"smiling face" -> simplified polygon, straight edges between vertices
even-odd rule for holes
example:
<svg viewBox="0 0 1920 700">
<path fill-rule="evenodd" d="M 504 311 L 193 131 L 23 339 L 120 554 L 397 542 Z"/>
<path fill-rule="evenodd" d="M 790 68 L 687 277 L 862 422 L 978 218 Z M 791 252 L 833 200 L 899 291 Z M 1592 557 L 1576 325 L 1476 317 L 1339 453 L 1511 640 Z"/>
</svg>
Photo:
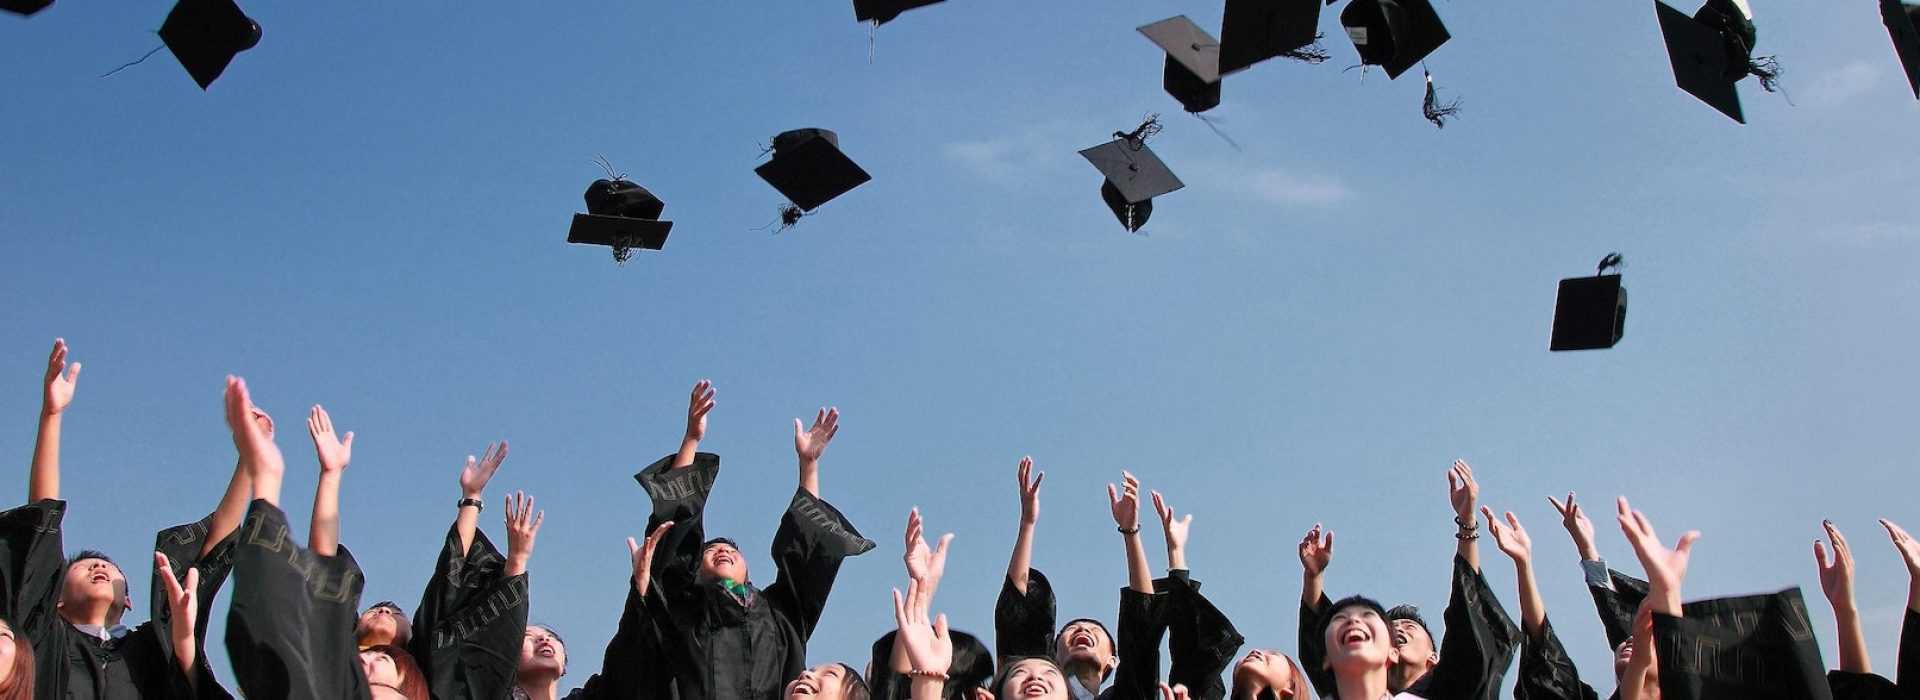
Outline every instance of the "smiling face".
<svg viewBox="0 0 1920 700">
<path fill-rule="evenodd" d="M 1404 618 L 1391 620 L 1391 636 L 1394 647 L 1399 651 L 1403 664 L 1422 664 L 1431 665 L 1437 662 L 1436 648 L 1432 638 L 1426 628 L 1413 620 Z"/>
<path fill-rule="evenodd" d="M 846 667 L 836 663 L 815 666 L 804 671 L 784 688 L 783 697 L 789 700 L 850 700 L 850 690 L 856 685 L 849 677 Z"/>
<path fill-rule="evenodd" d="M 1023 700 L 1067 700 L 1069 696 L 1065 678 L 1058 666 L 1044 659 L 1030 658 L 1017 661 L 1005 673 L 1003 681 L 995 697 L 1004 699 L 1015 698 Z"/>
<path fill-rule="evenodd" d="M 1091 620 L 1079 620 L 1070 623 L 1061 630 L 1056 641 L 1055 660 L 1062 666 L 1093 665 L 1103 670 L 1115 663 L 1114 642 L 1103 627 Z"/>
<path fill-rule="evenodd" d="M 12 627 L 3 621 L 0 621 L 0 689 L 10 689 L 13 678 L 13 671 L 17 657 L 21 652 L 21 645 L 25 643 L 17 636 Z"/>
<path fill-rule="evenodd" d="M 534 625 L 527 628 L 524 634 L 518 673 L 522 678 L 551 678 L 556 679 L 564 675 L 567 663 L 566 649 L 563 642 L 549 629 L 542 626 Z"/>
<path fill-rule="evenodd" d="M 386 644 L 405 644 L 410 638 L 410 622 L 404 613 L 397 608 L 387 605 L 377 605 L 361 614 L 356 623 L 356 638 L 362 647 Z"/>
<path fill-rule="evenodd" d="M 118 567 L 107 559 L 87 557 L 75 560 L 66 570 L 59 606 L 71 622 L 98 624 L 103 621 L 77 619 L 70 616 L 84 614 L 79 611 L 105 605 L 106 612 L 105 625 L 117 624 L 121 615 L 130 604 L 125 577 Z"/>
<path fill-rule="evenodd" d="M 725 579 L 738 584 L 745 584 L 748 580 L 747 564 L 738 549 L 728 542 L 715 542 L 703 550 L 701 557 L 701 579 L 709 581 Z"/>
<path fill-rule="evenodd" d="M 1389 625 L 1378 610 L 1364 605 L 1348 605 L 1335 610 L 1324 631 L 1324 641 L 1328 651 L 1326 664 L 1331 670 L 1363 673 L 1373 669 L 1387 667 L 1398 660 L 1398 654 L 1392 643 Z"/>
</svg>

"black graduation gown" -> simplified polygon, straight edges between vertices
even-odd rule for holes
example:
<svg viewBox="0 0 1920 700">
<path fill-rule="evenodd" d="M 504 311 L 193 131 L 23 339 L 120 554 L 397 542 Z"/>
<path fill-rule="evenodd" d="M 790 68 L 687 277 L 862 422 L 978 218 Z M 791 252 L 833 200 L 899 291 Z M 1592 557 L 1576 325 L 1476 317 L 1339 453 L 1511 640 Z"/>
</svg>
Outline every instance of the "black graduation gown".
<svg viewBox="0 0 1920 700">
<path fill-rule="evenodd" d="M 1577 670 L 1548 619 L 1543 621 L 1540 636 L 1524 636 L 1521 650 L 1518 680 L 1514 692 L 1514 700 L 1600 700 L 1593 688 L 1580 680 Z"/>
<path fill-rule="evenodd" d="M 1150 700 L 1157 697 L 1157 688 L 1160 678 L 1160 646 L 1167 629 L 1166 619 L 1167 595 L 1142 593 L 1121 588 L 1116 645 L 1119 661 L 1113 673 L 1113 683 L 1098 694 L 1099 700 Z M 996 641 L 1003 664 L 1012 659 L 1034 656 L 1052 658 L 1057 630 L 1055 617 L 1056 603 L 1050 584 L 1038 569 L 1030 569 L 1027 595 L 1020 595 L 1009 579 L 1005 580 L 995 608 Z"/>
<path fill-rule="evenodd" d="M 364 578 L 351 553 L 343 545 L 335 557 L 320 556 L 294 542 L 283 510 L 261 499 L 252 503 L 242 528 L 235 565 L 235 588 L 231 602 L 225 640 L 235 676 L 244 697 L 280 700 L 357 700 L 370 698 L 370 689 L 358 658 L 358 648 L 354 630 Z"/>
<path fill-rule="evenodd" d="M 505 576 L 506 559 L 484 533 L 476 529 L 470 548 L 461 554 L 457 526 L 450 527 L 442 550 L 413 620 L 415 631 L 407 647 L 428 680 L 432 696 L 438 700 L 503 700 L 513 689 L 528 619 L 528 575 Z"/>
<path fill-rule="evenodd" d="M 1828 671 L 1828 681 L 1834 700 L 1920 700 L 1920 615 L 1907 608 L 1904 613 L 1903 627 L 1898 652 L 1897 681 L 1872 673 L 1855 673 L 1837 670 Z"/>
<path fill-rule="evenodd" d="M 771 552 L 777 572 L 774 582 L 763 590 L 750 585 L 744 598 L 736 596 L 717 582 L 697 582 L 698 562 L 705 536 L 703 510 L 719 468 L 719 456 L 702 452 L 687 469 L 671 469 L 672 455 L 653 463 L 634 477 L 646 488 L 655 506 L 647 530 L 668 519 L 677 523 L 656 551 L 652 574 L 663 601 L 663 614 L 652 618 L 667 649 L 679 700 L 777 700 L 784 685 L 806 669 L 806 644 L 818 622 L 843 559 L 875 548 L 835 507 L 798 488 L 776 531 Z"/>
<path fill-rule="evenodd" d="M 1450 600 L 1442 616 L 1446 631 L 1439 646 L 1440 663 L 1403 691 L 1428 700 L 1498 700 L 1503 678 L 1516 652 L 1521 636 L 1481 572 L 1475 572 L 1462 556 L 1454 556 Z M 1317 622 L 1333 601 L 1323 593 L 1315 606 L 1302 605 L 1299 620 L 1299 644 L 1303 669 L 1322 698 L 1332 697 L 1337 689 L 1331 672 L 1323 667 L 1328 653 Z"/>
<path fill-rule="evenodd" d="M 658 665 L 666 658 L 657 625 L 652 624 L 652 618 L 661 614 L 660 597 L 651 593 L 643 598 L 628 578 L 628 593 L 615 635 L 606 647 L 600 672 L 590 677 L 584 686 L 575 689 L 562 697 L 568 700 L 663 700 L 671 697 L 672 674 Z"/>
<path fill-rule="evenodd" d="M 154 550 L 167 554 L 177 574 L 191 567 L 199 568 L 197 644 L 201 646 L 192 683 L 176 665 L 170 639 L 170 613 L 159 577 L 150 577 L 155 616 L 121 637 L 104 641 L 80 631 L 58 615 L 56 608 L 67 566 L 63 551 L 62 527 L 66 502 L 48 499 L 0 513 L 0 596 L 4 596 L 4 616 L 33 646 L 35 653 L 35 697 L 51 700 L 117 700 L 143 698 L 228 698 L 216 680 L 204 652 L 204 639 L 213 599 L 230 571 L 233 553 L 232 537 L 201 558 L 211 517 L 158 532 Z"/>
<path fill-rule="evenodd" d="M 1186 685 L 1193 700 L 1222 700 L 1229 691 L 1223 674 L 1233 662 L 1245 640 L 1225 615 L 1199 592 L 1201 583 L 1191 579 L 1189 570 L 1171 570 L 1169 577 L 1156 582 L 1156 590 L 1168 592 L 1167 619 L 1171 665 L 1167 679 L 1168 685 Z"/>
<path fill-rule="evenodd" d="M 1657 613 L 1653 615 L 1655 641 L 1658 652 L 1659 677 L 1663 700 L 1718 700 L 1726 697 L 1747 700 L 1828 700 L 1831 695 L 1813 630 L 1798 587 L 1776 593 L 1704 600 L 1686 604 L 1680 618 Z"/>
</svg>

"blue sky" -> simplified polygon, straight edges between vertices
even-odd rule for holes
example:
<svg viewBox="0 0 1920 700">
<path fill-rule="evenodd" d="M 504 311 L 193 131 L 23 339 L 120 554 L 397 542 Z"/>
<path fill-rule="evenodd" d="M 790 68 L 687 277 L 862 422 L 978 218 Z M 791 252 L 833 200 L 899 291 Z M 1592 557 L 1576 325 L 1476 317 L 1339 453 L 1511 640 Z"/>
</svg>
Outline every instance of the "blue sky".
<svg viewBox="0 0 1920 700">
<path fill-rule="evenodd" d="M 1356 59 L 1328 10 L 1328 65 L 1269 63 L 1228 79 L 1218 116 L 1245 151 L 1226 146 L 1160 90 L 1161 55 L 1132 28 L 1181 12 L 1217 29 L 1218 2 L 952 0 L 881 27 L 870 64 L 867 33 L 843 3 L 247 4 L 265 36 L 204 94 L 164 52 L 107 80 L 95 76 L 150 49 L 168 5 L 61 3 L 29 21 L 0 16 L 0 124 L 0 369 L 0 452 L 28 463 L 43 355 L 57 334 L 87 366 L 67 427 L 68 542 L 139 562 L 154 530 L 212 508 L 233 461 L 218 402 L 223 374 L 242 373 L 284 427 L 289 515 L 303 523 L 316 466 L 297 419 L 316 401 L 359 436 L 345 491 L 343 538 L 368 568 L 367 600 L 416 601 L 454 507 L 458 466 L 495 438 L 514 444 L 482 522 L 499 539 L 500 497 L 524 487 L 549 511 L 533 566 L 534 612 L 594 663 L 618 616 L 628 535 L 640 535 L 646 500 L 629 475 L 675 447 L 691 382 L 711 376 L 720 393 L 707 446 L 725 459 L 709 530 L 737 537 L 767 581 L 766 546 L 793 486 L 790 419 L 836 404 L 844 429 L 825 459 L 824 493 L 883 547 L 846 565 L 810 657 L 858 662 L 890 622 L 886 591 L 901 580 L 899 532 L 909 506 L 959 537 L 939 604 L 961 628 L 986 633 L 1017 516 L 1013 466 L 1027 453 L 1049 474 L 1035 560 L 1061 586 L 1061 614 L 1112 617 L 1124 574 L 1102 487 L 1127 468 L 1196 516 L 1192 568 L 1253 644 L 1292 651 L 1298 537 L 1316 521 L 1340 533 L 1330 588 L 1441 607 L 1452 545 L 1443 471 L 1455 456 L 1473 461 L 1489 505 L 1516 510 L 1533 530 L 1549 609 L 1574 655 L 1605 687 L 1608 655 L 1568 545 L 1542 496 L 1576 489 L 1597 509 L 1626 492 L 1672 537 L 1702 529 L 1689 597 L 1803 586 L 1834 661 L 1808 544 L 1829 516 L 1854 537 L 1870 650 L 1890 674 L 1906 575 L 1872 518 L 1916 524 L 1912 407 L 1919 231 L 1910 221 L 1913 101 L 1873 4 L 1757 3 L 1761 52 L 1781 55 L 1793 103 L 1742 84 L 1750 125 L 1738 126 L 1676 89 L 1647 3 L 1439 4 L 1454 37 L 1427 64 L 1466 111 L 1442 132 L 1419 118 L 1419 79 L 1340 71 Z M 774 218 L 779 196 L 751 174 L 761 141 L 803 125 L 827 127 L 875 178 L 780 236 L 756 229 Z M 600 153 L 665 200 L 674 237 L 623 267 L 563 239 Z M 1099 200 L 1099 176 L 1075 154 L 1152 111 L 1168 124 L 1153 146 L 1189 187 L 1159 200 L 1145 238 L 1122 233 Z M 1633 302 L 1625 342 L 1606 353 L 1546 353 L 1554 284 L 1619 250 Z M 1602 551 L 1637 572 L 1617 527 L 1600 517 Z M 1488 576 L 1512 606 L 1512 567 L 1489 547 Z"/>
</svg>

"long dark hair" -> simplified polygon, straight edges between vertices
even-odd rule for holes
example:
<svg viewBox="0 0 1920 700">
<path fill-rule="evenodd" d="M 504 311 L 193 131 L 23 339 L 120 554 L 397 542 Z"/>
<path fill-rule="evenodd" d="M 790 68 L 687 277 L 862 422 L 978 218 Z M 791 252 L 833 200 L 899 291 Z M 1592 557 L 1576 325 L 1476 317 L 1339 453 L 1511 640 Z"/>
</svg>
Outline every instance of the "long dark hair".
<svg viewBox="0 0 1920 700">
<path fill-rule="evenodd" d="M 30 641 L 10 625 L 0 620 L 0 626 L 4 626 L 12 633 L 15 649 L 14 657 L 10 672 L 4 681 L 0 681 L 0 700 L 33 700 L 35 687 L 35 655 Z"/>
</svg>

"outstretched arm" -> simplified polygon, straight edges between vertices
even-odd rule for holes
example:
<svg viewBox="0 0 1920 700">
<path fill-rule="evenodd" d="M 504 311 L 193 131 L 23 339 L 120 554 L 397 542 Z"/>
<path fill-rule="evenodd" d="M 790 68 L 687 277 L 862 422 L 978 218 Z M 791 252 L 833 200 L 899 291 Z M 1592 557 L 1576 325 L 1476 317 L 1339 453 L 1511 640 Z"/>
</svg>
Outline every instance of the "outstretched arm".
<svg viewBox="0 0 1920 700">
<path fill-rule="evenodd" d="M 1111 509 L 1115 524 L 1122 535 L 1125 546 L 1129 588 L 1138 593 L 1149 594 L 1153 592 L 1153 577 L 1139 532 L 1139 480 L 1130 473 L 1123 471 L 1123 483 L 1117 490 L 1114 484 L 1108 484 L 1108 492 Z"/>
<path fill-rule="evenodd" d="M 68 351 L 64 339 L 56 339 L 50 355 L 43 382 L 43 404 L 40 412 L 30 472 L 28 503 L 60 498 L 60 467 L 59 460 L 62 414 L 73 398 L 81 363 L 66 363 Z"/>
<path fill-rule="evenodd" d="M 819 460 L 831 440 L 837 433 L 839 414 L 836 408 L 821 408 L 818 412 L 811 427 L 804 430 L 800 419 L 795 419 L 794 425 L 795 431 L 794 441 L 799 469 L 799 486 L 816 498 L 820 498 L 819 473 Z"/>
<path fill-rule="evenodd" d="M 1815 540 L 1813 547 L 1822 590 L 1831 605 L 1836 623 L 1840 671 L 1863 674 L 1871 673 L 1871 666 L 1853 592 L 1854 562 L 1848 542 L 1831 521 L 1822 521 L 1833 551 L 1830 557 L 1820 541 Z"/>
<path fill-rule="evenodd" d="M 163 554 L 155 552 L 156 577 L 162 581 L 171 617 L 169 629 L 175 660 L 190 684 L 197 684 L 197 673 L 198 649 L 195 637 L 196 624 L 198 615 L 197 592 L 199 584 L 199 569 L 190 567 L 185 575 L 184 583 L 174 577 L 168 558 Z"/>
<path fill-rule="evenodd" d="M 534 499 L 523 492 L 517 492 L 507 497 L 505 517 L 509 544 L 505 575 L 511 577 L 526 573 L 537 535 L 544 521 L 544 511 L 534 512 Z"/>
<path fill-rule="evenodd" d="M 353 432 L 347 432 L 343 439 L 335 433 L 330 417 L 323 407 L 316 405 L 310 411 L 308 426 L 321 467 L 311 519 L 309 549 L 322 556 L 334 556 L 337 552 L 339 541 L 339 492 L 344 471 L 350 461 L 353 437 Z"/>
<path fill-rule="evenodd" d="M 1158 491 L 1151 491 L 1152 502 L 1161 522 L 1168 556 L 1168 568 L 1170 572 L 1188 570 L 1185 554 L 1185 548 L 1194 515 L 1190 514 L 1178 519 L 1174 510 Z"/>
<path fill-rule="evenodd" d="M 226 391 L 226 417 L 242 467 L 248 473 L 253 489 L 253 499 L 266 501 L 278 509 L 280 500 L 284 471 L 283 455 L 275 443 L 271 420 L 260 420 L 255 417 L 266 415 L 252 403 L 249 391 L 244 379 L 228 375 Z"/>
<path fill-rule="evenodd" d="M 1018 531 L 1007 571 L 1007 575 L 1015 590 L 1024 596 L 1027 592 L 1032 556 L 1032 549 L 1039 511 L 1039 493 L 1045 472 L 1034 473 L 1032 458 L 1028 456 L 1021 459 L 1018 469 L 1018 478 L 1021 497 L 1021 513 Z"/>
<path fill-rule="evenodd" d="M 1920 648 L 1916 648 L 1913 635 L 1916 628 L 1915 621 L 1920 615 L 1920 541 L 1917 541 L 1898 525 L 1887 519 L 1880 519 L 1880 523 L 1887 531 L 1894 545 L 1904 561 L 1910 576 L 1908 606 L 1904 618 L 1895 681 L 1905 687 L 1913 684 L 1915 676 L 1920 676 L 1920 669 L 1914 660 L 1920 657 Z"/>
<path fill-rule="evenodd" d="M 1471 467 L 1462 460 L 1456 460 L 1448 471 L 1449 501 L 1456 515 L 1455 521 L 1459 529 L 1456 534 L 1457 554 L 1467 562 L 1471 570 L 1477 573 L 1481 570 L 1478 545 L 1479 538 L 1476 507 L 1479 488 Z"/>
<path fill-rule="evenodd" d="M 715 398 L 716 394 L 710 380 L 702 379 L 694 385 L 689 404 L 686 429 L 682 442 L 673 462 L 673 468 L 683 468 L 691 466 L 695 461 L 700 441 L 704 439 L 707 426 L 707 415 L 716 404 Z"/>
<path fill-rule="evenodd" d="M 470 549 L 476 532 L 478 517 L 484 503 L 484 490 L 508 454 L 508 444 L 504 440 L 490 445 L 477 462 L 473 455 L 468 456 L 459 478 L 462 498 L 457 504 L 457 514 L 455 528 L 458 537 L 461 555 L 465 556 Z"/>
<path fill-rule="evenodd" d="M 1481 511 L 1499 549 L 1513 559 L 1515 565 L 1519 600 L 1522 616 L 1522 628 L 1530 640 L 1540 641 L 1546 617 L 1544 601 L 1539 591 L 1531 557 L 1531 538 L 1511 511 L 1505 513 L 1506 523 L 1502 524 L 1487 507 L 1482 506 Z"/>
<path fill-rule="evenodd" d="M 650 589 L 652 562 L 659 543 L 674 526 L 673 521 L 665 521 L 656 526 L 654 530 L 646 536 L 644 545 L 631 538 L 627 538 L 631 561 L 632 581 L 636 592 L 643 597 L 647 595 Z"/>
</svg>

